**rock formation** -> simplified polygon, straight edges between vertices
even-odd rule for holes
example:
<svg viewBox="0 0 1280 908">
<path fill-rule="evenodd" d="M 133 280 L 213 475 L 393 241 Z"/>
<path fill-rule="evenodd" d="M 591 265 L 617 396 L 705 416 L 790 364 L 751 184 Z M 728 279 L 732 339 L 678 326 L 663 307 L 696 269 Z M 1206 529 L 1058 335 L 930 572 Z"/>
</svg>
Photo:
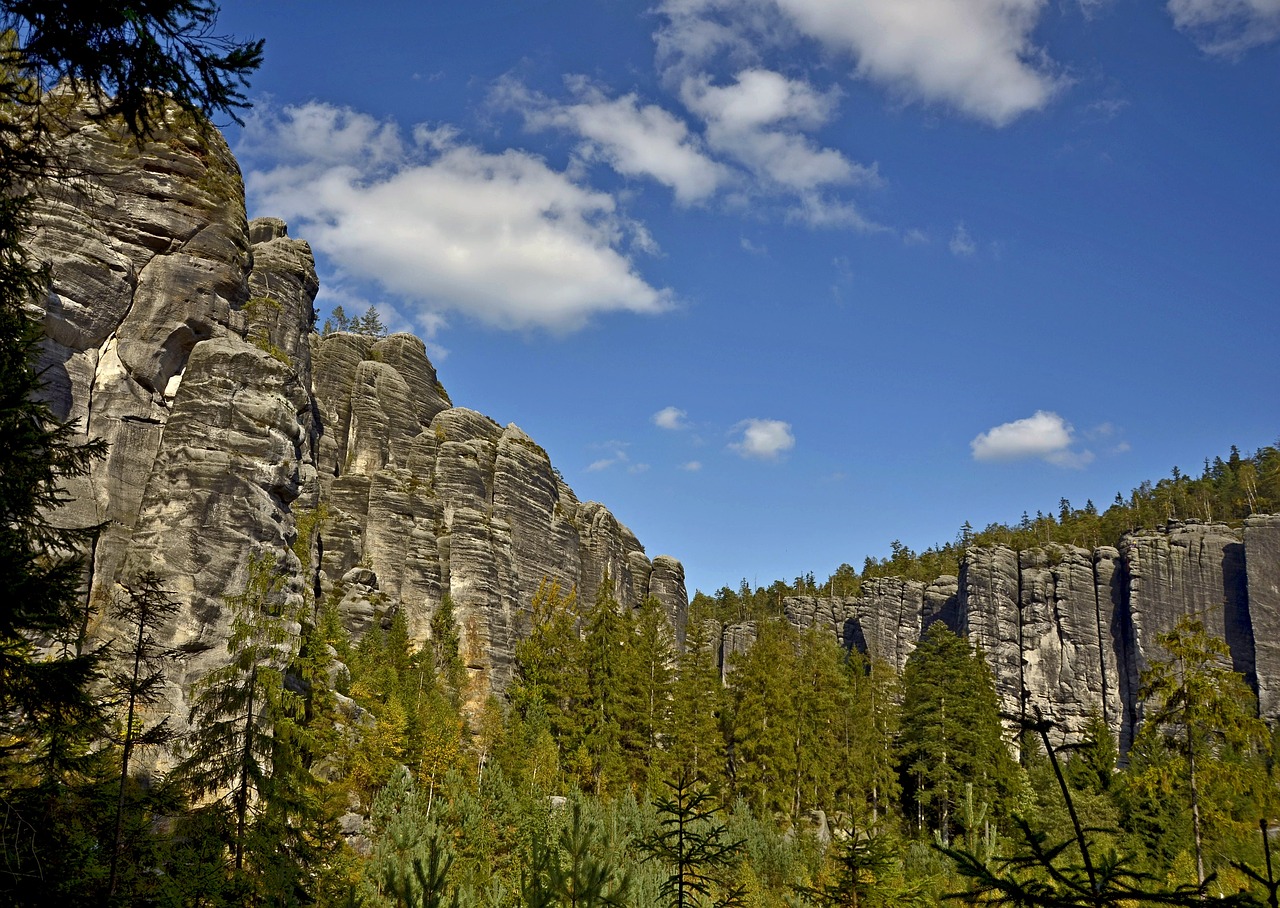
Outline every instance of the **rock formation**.
<svg viewBox="0 0 1280 908">
<path fill-rule="evenodd" d="M 88 559 L 88 612 L 111 634 L 107 608 L 123 580 L 154 569 L 183 608 L 164 640 L 202 652 L 170 671 L 170 708 L 183 717 L 191 682 L 227 656 L 228 599 L 245 589 L 250 556 L 270 556 L 286 581 L 281 595 L 295 606 L 333 600 L 354 633 L 401 610 L 420 641 L 444 595 L 452 597 L 476 693 L 501 689 L 511 678 L 514 645 L 527 630 L 529 603 L 542 582 L 555 582 L 590 602 L 607 576 L 623 608 L 656 595 L 682 638 L 687 602 L 681 563 L 669 557 L 648 558 L 640 541 L 601 504 L 579 501 L 539 446 L 517 427 L 452 404 L 419 340 L 410 336 L 317 335 L 312 330 L 318 285 L 311 250 L 274 218 L 247 221 L 239 169 L 221 136 L 178 117 L 139 149 L 108 124 L 73 115 L 56 154 L 64 169 L 41 193 L 33 221 L 33 252 L 50 266 L 51 286 L 43 305 L 46 395 L 54 411 L 112 446 L 90 475 L 67 484 L 72 503 L 55 516 L 69 523 L 105 525 Z M 890 578 L 868 581 L 857 598 L 796 597 L 784 603 L 791 623 L 827 628 L 841 643 L 902 668 L 923 631 L 936 620 L 964 633 L 987 655 L 1006 712 L 1039 710 L 1074 731 L 1097 709 L 1126 745 L 1141 715 L 1138 679 L 1157 651 L 1156 637 L 1190 613 L 1229 643 L 1234 666 L 1256 687 L 1263 716 L 1280 719 L 1280 516 L 1250 518 L 1241 529 L 1190 523 L 1126 537 L 1119 549 L 1052 546 L 1018 552 L 1001 547 L 969 549 L 958 574 L 923 583 Z M 722 630 L 724 665 L 755 638 L 750 624 Z"/>
<path fill-rule="evenodd" d="M 295 605 L 334 598 L 353 632 L 403 609 L 414 637 L 426 638 L 431 617 L 446 593 L 456 605 L 465 657 L 480 693 L 501 687 L 511 678 L 513 645 L 526 629 L 529 602 L 543 581 L 555 581 L 590 601 L 606 576 L 623 608 L 656 595 L 679 628 L 687 606 L 682 566 L 670 557 L 649 558 L 637 538 L 601 504 L 578 501 L 539 446 L 521 430 L 452 404 L 418 338 L 314 334 L 312 303 L 319 287 L 310 248 L 275 218 L 247 221 L 239 168 L 221 136 L 178 117 L 139 148 L 109 125 L 74 116 L 58 151 L 66 169 L 41 194 L 34 221 L 33 253 L 50 265 L 51 286 L 44 304 L 46 394 L 57 416 L 78 420 L 86 437 L 106 438 L 111 450 L 89 476 L 68 485 L 72 502 L 57 518 L 76 524 L 106 523 L 89 559 L 88 596 L 102 635 L 112 633 L 106 609 L 122 583 L 142 570 L 155 570 L 182 607 L 179 620 L 164 631 L 165 642 L 203 651 L 169 672 L 171 709 L 184 719 L 191 682 L 227 656 L 228 598 L 244 590 L 250 556 L 269 556 L 286 579 L 283 596 Z M 301 526 L 316 544 L 294 546 Z"/>
<path fill-rule="evenodd" d="M 1000 547 L 974 547 L 965 552 L 959 578 L 943 577 L 929 585 L 889 578 L 869 581 L 858 598 L 793 597 L 784 601 L 786 617 L 798 627 L 819 626 L 829 630 L 843 643 L 901 669 L 929 622 L 940 619 L 986 654 L 1004 712 L 1014 716 L 1040 711 L 1068 732 L 1078 732 L 1096 710 L 1126 749 L 1143 712 L 1138 693 L 1140 674 L 1159 653 L 1157 638 L 1184 616 L 1193 615 L 1230 646 L 1233 665 L 1258 692 L 1261 715 L 1270 720 L 1280 719 L 1280 516 L 1250 517 L 1241 531 L 1219 524 L 1171 523 L 1162 531 L 1130 533 L 1119 550 L 1107 546 L 1091 550 L 1057 544 L 1021 551 Z M 726 658 L 750 644 L 752 628 L 739 625 L 725 630 L 722 648 Z"/>
</svg>

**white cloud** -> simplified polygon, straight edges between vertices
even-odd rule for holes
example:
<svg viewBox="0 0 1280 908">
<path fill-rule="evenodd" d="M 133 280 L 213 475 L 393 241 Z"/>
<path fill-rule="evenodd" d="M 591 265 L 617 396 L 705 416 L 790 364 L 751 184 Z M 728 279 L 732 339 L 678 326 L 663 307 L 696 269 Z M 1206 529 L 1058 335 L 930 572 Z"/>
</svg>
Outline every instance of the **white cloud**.
<svg viewBox="0 0 1280 908">
<path fill-rule="evenodd" d="M 975 437 L 970 444 L 973 458 L 978 461 L 990 461 L 994 462 L 1038 458 L 1061 467 L 1081 468 L 1094 460 L 1092 451 L 1071 449 L 1075 441 L 1073 427 L 1057 413 L 1041 410 L 1030 417 L 999 425 Z"/>
<path fill-rule="evenodd" d="M 929 243 L 929 238 L 927 234 L 918 228 L 910 228 L 903 233 L 902 238 L 903 244 L 907 246 L 914 246 L 925 245 Z"/>
<path fill-rule="evenodd" d="M 973 255 L 976 250 L 976 244 L 962 221 L 957 226 L 949 242 L 949 248 L 953 255 L 960 257 L 967 257 Z"/>
<path fill-rule="evenodd" d="M 794 447 L 795 441 L 791 425 L 783 421 L 771 419 L 753 419 L 742 420 L 734 427 L 733 433 L 741 433 L 740 440 L 730 443 L 729 448 L 746 458 L 773 460 Z"/>
<path fill-rule="evenodd" d="M 290 221 L 347 279 L 375 282 L 416 310 L 416 322 L 456 311 L 500 328 L 574 330 L 602 312 L 659 313 L 672 306 L 671 292 L 653 287 L 640 276 L 624 248 L 652 244 L 643 228 L 621 216 L 615 199 L 547 166 L 540 158 L 514 149 L 494 154 L 460 142 L 453 128 L 416 128 L 412 145 L 404 142 L 397 127 L 349 109 L 314 102 L 275 113 L 260 108 L 247 125 L 243 154 L 250 167 L 245 183 L 256 205 Z"/>
<path fill-rule="evenodd" d="M 689 77 L 681 85 L 681 97 L 686 106 L 705 121 L 708 145 L 733 158 L 762 180 L 794 192 L 813 192 L 829 186 L 879 182 L 875 168 L 854 163 L 835 149 L 818 147 L 803 131 L 817 128 L 829 120 L 839 99 L 837 92 L 820 92 L 811 85 L 764 68 L 740 71 L 730 85 L 717 85 L 705 74 Z"/>
<path fill-rule="evenodd" d="M 660 64 L 683 77 L 709 66 L 712 60 L 754 61 L 770 46 L 780 46 L 800 35 L 853 59 L 857 75 L 884 85 L 907 99 L 946 104 L 969 116 L 1001 126 L 1026 113 L 1043 108 L 1064 83 L 1031 38 L 1047 0 L 667 0 L 659 8 L 667 20 L 657 35 Z"/>
<path fill-rule="evenodd" d="M 690 472 L 697 472 L 701 470 L 703 466 L 701 462 L 696 460 L 692 460 L 685 463 L 680 466 L 680 469 Z"/>
<path fill-rule="evenodd" d="M 578 150 L 586 160 L 602 160 L 622 175 L 649 177 L 673 189 L 678 202 L 687 204 L 708 199 L 731 176 L 726 168 L 703 153 L 701 140 L 690 132 L 684 121 L 657 105 L 642 105 L 634 93 L 611 99 L 581 76 L 567 79 L 574 103 L 558 103 L 509 81 L 499 87 L 497 99 L 521 111 L 529 129 L 559 128 L 578 135 L 583 141 Z"/>
<path fill-rule="evenodd" d="M 681 430 L 688 427 L 687 418 L 687 412 L 674 406 L 668 406 L 657 412 L 651 418 L 652 422 L 660 428 L 668 430 Z"/>
<path fill-rule="evenodd" d="M 820 91 L 809 83 L 761 67 L 739 71 L 730 84 L 719 84 L 704 72 L 684 78 L 679 91 L 685 106 L 703 120 L 708 148 L 735 161 L 750 174 L 753 191 L 792 197 L 786 218 L 818 228 L 845 227 L 871 232 L 884 229 L 865 218 L 849 200 L 829 196 L 832 189 L 862 185 L 875 186 L 881 182 L 876 165 L 859 165 L 834 148 L 822 147 L 806 134 L 831 120 L 839 99 L 838 90 Z"/>
<path fill-rule="evenodd" d="M 969 115 L 999 126 L 1045 105 L 1060 86 L 1030 38 L 1046 0 L 777 0 L 779 6 L 802 32 L 832 48 L 848 52 L 856 59 L 858 74 L 894 88 L 909 97 L 946 103 Z"/>
<path fill-rule="evenodd" d="M 1270 43 L 1280 38 L 1280 0 L 1169 0 L 1167 8 L 1177 28 L 1189 34 L 1201 49 L 1210 54 L 1228 57 L 1237 57 L 1255 47 Z"/>
</svg>

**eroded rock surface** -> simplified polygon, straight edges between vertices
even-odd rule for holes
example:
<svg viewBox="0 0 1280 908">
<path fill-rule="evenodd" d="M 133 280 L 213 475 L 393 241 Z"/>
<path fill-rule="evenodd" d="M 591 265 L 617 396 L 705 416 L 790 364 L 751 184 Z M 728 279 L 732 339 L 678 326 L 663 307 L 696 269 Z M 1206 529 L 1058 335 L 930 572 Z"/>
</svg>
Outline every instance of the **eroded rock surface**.
<svg viewBox="0 0 1280 908">
<path fill-rule="evenodd" d="M 786 615 L 797 627 L 820 626 L 841 641 L 901 669 L 925 628 L 940 619 L 980 648 L 990 664 L 1003 711 L 1010 717 L 1042 715 L 1054 721 L 1064 737 L 1079 733 L 1094 712 L 1103 718 L 1126 750 L 1143 711 L 1138 696 L 1142 671 L 1162 654 L 1157 639 L 1186 615 L 1201 619 L 1209 632 L 1228 642 L 1234 667 L 1258 690 L 1261 715 L 1271 720 L 1280 716 L 1280 516 L 1250 517 L 1241 531 L 1217 524 L 1172 523 L 1161 531 L 1129 534 L 1120 548 L 1102 547 L 1092 550 L 1060 545 L 1017 551 L 1000 546 L 968 549 L 958 578 L 942 577 L 927 586 L 895 579 L 869 580 L 859 598 L 794 597 L 785 601 Z M 726 629 L 724 647 L 727 652 L 749 645 L 749 634 L 741 627 Z"/>
<path fill-rule="evenodd" d="M 171 671 L 168 710 L 185 719 L 192 682 L 225 659 L 230 617 L 226 600 L 244 590 L 251 556 L 271 558 L 285 580 L 280 597 L 310 608 L 332 596 L 352 632 L 360 633 L 400 609 L 421 641 L 445 594 L 453 598 L 476 697 L 501 688 L 510 679 L 515 642 L 528 630 L 530 600 L 545 581 L 590 599 L 607 577 L 622 608 L 632 608 L 653 594 L 681 630 L 687 605 L 682 566 L 670 557 L 649 558 L 639 540 L 601 504 L 579 502 L 539 446 L 515 425 L 501 426 L 476 411 L 453 406 L 420 340 L 411 336 L 316 335 L 311 307 L 319 286 L 310 248 L 275 217 L 247 221 L 239 168 L 221 136 L 178 118 L 139 148 L 108 125 L 76 117 L 61 146 L 70 174 L 44 190 L 34 218 L 33 252 L 50 265 L 52 282 L 44 304 L 46 395 L 58 416 L 78 419 L 86 437 L 106 438 L 111 453 L 69 489 L 74 501 L 58 518 L 78 524 L 107 523 L 90 557 L 89 596 L 100 617 L 124 580 L 154 569 L 181 605 L 180 617 L 160 635 L 171 645 L 192 644 L 203 651 Z M 315 546 L 295 546 L 300 525 L 313 529 Z"/>
</svg>

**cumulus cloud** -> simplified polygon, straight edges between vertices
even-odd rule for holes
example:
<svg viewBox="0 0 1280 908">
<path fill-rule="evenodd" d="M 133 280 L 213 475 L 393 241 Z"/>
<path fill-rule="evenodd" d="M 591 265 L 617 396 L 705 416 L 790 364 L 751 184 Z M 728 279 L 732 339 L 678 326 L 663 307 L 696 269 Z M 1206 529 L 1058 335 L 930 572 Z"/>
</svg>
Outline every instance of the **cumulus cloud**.
<svg viewBox="0 0 1280 908">
<path fill-rule="evenodd" d="M 753 418 L 742 421 L 736 425 L 732 431 L 739 436 L 738 440 L 730 443 L 729 448 L 745 458 L 776 460 L 785 452 L 791 450 L 796 443 L 790 424 L 782 420 Z"/>
<path fill-rule="evenodd" d="M 673 190 L 678 202 L 687 204 L 708 199 L 730 176 L 728 169 L 705 154 L 700 138 L 690 132 L 683 120 L 655 104 L 642 104 L 634 93 L 612 98 L 581 76 L 567 79 L 573 102 L 558 102 L 508 80 L 500 85 L 495 99 L 522 112 L 529 129 L 560 129 L 577 135 L 582 141 L 577 152 L 586 160 L 601 160 L 623 176 L 651 178 Z"/>
<path fill-rule="evenodd" d="M 681 465 L 680 469 L 689 472 L 697 472 L 701 470 L 703 466 L 701 462 L 696 460 L 691 460 Z"/>
<path fill-rule="evenodd" d="M 853 60 L 857 76 L 877 82 L 908 99 L 945 104 L 969 116 L 1000 126 L 1048 104 L 1063 82 L 1031 38 L 1047 0 L 667 0 L 659 7 L 666 20 L 658 34 L 659 60 L 673 70 L 685 73 L 707 66 L 712 59 L 748 60 L 759 56 L 761 48 L 803 36 Z"/>
<path fill-rule="evenodd" d="M 960 257 L 968 257 L 973 255 L 976 250 L 976 244 L 962 221 L 957 226 L 949 242 L 949 248 L 953 255 Z"/>
<path fill-rule="evenodd" d="M 1057 413 L 1042 410 L 1029 417 L 1002 424 L 978 435 L 970 443 L 973 458 L 978 461 L 996 462 L 1038 458 L 1061 467 L 1080 468 L 1093 461 L 1094 456 L 1091 451 L 1072 449 L 1075 440 L 1073 427 Z"/>
<path fill-rule="evenodd" d="M 1176 27 L 1190 35 L 1203 50 L 1211 54 L 1228 57 L 1237 57 L 1251 49 L 1280 39 L 1280 0 L 1169 0 L 1167 7 Z"/>
<path fill-rule="evenodd" d="M 738 161 L 759 178 L 796 192 L 812 192 L 827 186 L 878 182 L 876 168 L 855 164 L 835 149 L 819 147 L 803 131 L 816 128 L 829 121 L 838 101 L 837 92 L 821 92 L 808 83 L 762 68 L 740 71 L 729 85 L 717 85 L 706 73 L 687 78 L 681 86 L 681 97 L 686 106 L 705 121 L 707 141 L 712 147 Z"/>
<path fill-rule="evenodd" d="M 787 217 L 814 227 L 848 227 L 871 232 L 882 228 L 865 218 L 849 200 L 830 196 L 833 189 L 863 185 L 876 186 L 881 182 L 876 166 L 853 162 L 838 150 L 821 146 L 807 134 L 831 120 L 839 100 L 838 90 L 821 91 L 805 80 L 792 78 L 762 67 L 739 71 L 730 82 L 723 84 L 704 72 L 683 79 L 679 93 L 685 106 L 703 121 L 707 146 L 746 170 L 756 191 L 787 195 L 794 198 Z"/>
<path fill-rule="evenodd" d="M 657 412 L 651 418 L 652 422 L 660 428 L 668 430 L 681 430 L 688 427 L 687 412 L 674 406 L 668 406 Z"/>
<path fill-rule="evenodd" d="M 831 47 L 850 53 L 857 62 L 857 73 L 922 100 L 944 102 L 969 115 L 1001 127 L 1024 113 L 1042 108 L 1060 85 L 1030 38 L 1046 0 L 793 0 L 777 0 L 779 6 L 801 31 Z"/>
<path fill-rule="evenodd" d="M 673 305 L 670 291 L 653 287 L 638 273 L 628 250 L 653 246 L 647 232 L 621 214 L 615 199 L 548 165 L 538 157 L 515 149 L 495 154 L 462 142 L 453 128 L 419 126 L 407 141 L 398 126 L 346 108 L 314 102 L 277 111 L 260 108 L 247 125 L 242 153 L 249 166 L 245 185 L 257 204 L 289 220 L 346 278 L 376 283 L 416 311 L 417 320 L 428 324 L 448 313 L 460 313 L 500 328 L 574 331 L 602 312 L 659 313 Z"/>
</svg>

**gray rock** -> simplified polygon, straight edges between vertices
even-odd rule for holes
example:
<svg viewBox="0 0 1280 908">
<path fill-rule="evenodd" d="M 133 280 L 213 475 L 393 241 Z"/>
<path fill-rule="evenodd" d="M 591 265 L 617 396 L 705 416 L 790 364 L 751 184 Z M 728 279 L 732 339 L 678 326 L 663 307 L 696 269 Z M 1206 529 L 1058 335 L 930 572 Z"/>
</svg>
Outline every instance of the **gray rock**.
<svg viewBox="0 0 1280 908">
<path fill-rule="evenodd" d="M 51 284 L 44 302 L 46 398 L 59 417 L 79 419 L 86 437 L 105 438 L 111 451 L 88 476 L 68 484 L 72 504 L 57 515 L 73 524 L 107 523 L 90 556 L 89 597 L 100 616 L 121 582 L 142 569 L 156 569 L 181 605 L 180 617 L 160 635 L 170 644 L 201 644 L 205 651 L 171 670 L 167 707 L 181 723 L 186 717 L 192 683 L 227 658 L 228 598 L 244 590 L 250 553 L 269 555 L 285 575 L 285 599 L 297 607 L 333 595 L 348 626 L 357 634 L 401 610 L 416 641 L 426 641 L 432 617 L 446 593 L 454 599 L 475 698 L 503 688 L 511 676 L 515 643 L 528 629 L 529 601 L 545 579 L 590 598 L 607 573 L 623 608 L 656 594 L 678 628 L 688 607 L 681 566 L 672 558 L 649 559 L 640 543 L 602 504 L 580 504 L 540 447 L 515 425 L 504 428 L 477 412 L 452 406 L 420 339 L 408 336 L 315 335 L 312 305 L 318 286 L 311 249 L 277 218 L 246 220 L 239 168 L 219 133 L 174 124 L 137 148 L 122 141 L 111 126 L 74 114 L 58 149 L 78 176 L 46 188 L 33 215 L 32 252 L 50 265 Z M 324 514 L 309 563 L 300 563 L 293 550 L 300 515 Z"/>
</svg>

